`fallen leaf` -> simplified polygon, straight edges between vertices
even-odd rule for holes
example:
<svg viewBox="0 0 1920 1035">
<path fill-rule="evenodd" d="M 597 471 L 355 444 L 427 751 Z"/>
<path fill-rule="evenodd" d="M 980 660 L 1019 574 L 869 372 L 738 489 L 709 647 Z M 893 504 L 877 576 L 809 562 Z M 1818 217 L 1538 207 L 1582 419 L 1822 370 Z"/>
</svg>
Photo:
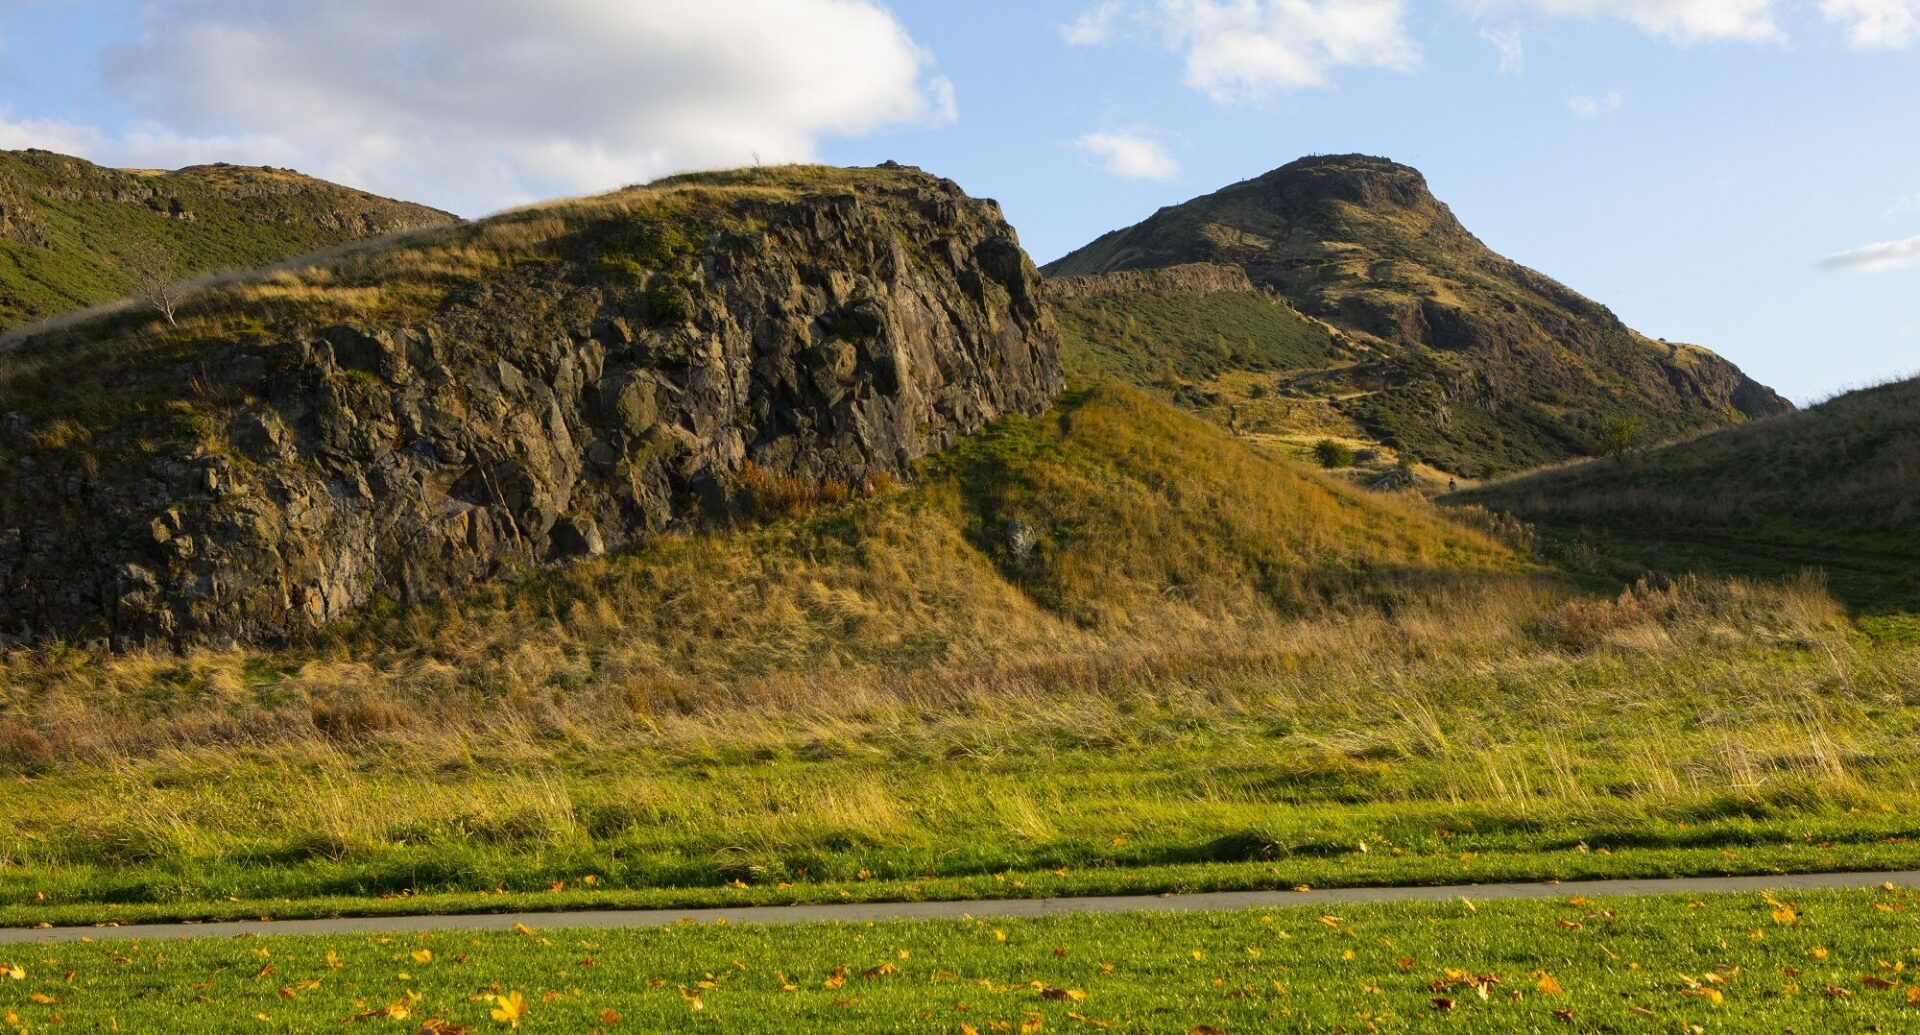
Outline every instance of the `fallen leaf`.
<svg viewBox="0 0 1920 1035">
<path fill-rule="evenodd" d="M 521 992 L 514 990 L 502 995 L 493 995 L 488 998 L 494 1004 L 489 1016 L 496 1022 L 509 1025 L 514 1028 L 519 1028 L 519 1022 L 528 1014 L 528 1005 Z"/>
</svg>

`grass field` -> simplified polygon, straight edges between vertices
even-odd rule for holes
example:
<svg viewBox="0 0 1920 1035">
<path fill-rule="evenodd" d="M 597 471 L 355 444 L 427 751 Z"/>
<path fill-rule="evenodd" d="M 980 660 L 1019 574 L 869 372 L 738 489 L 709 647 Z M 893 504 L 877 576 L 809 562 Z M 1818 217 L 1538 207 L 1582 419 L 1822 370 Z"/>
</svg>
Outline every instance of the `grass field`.
<svg viewBox="0 0 1920 1035">
<path fill-rule="evenodd" d="M 1914 1022 L 1920 991 L 1908 975 L 1920 962 L 1919 900 L 1903 890 L 1760 895 L 1373 906 L 1307 910 L 777 927 L 689 926 L 641 931 L 564 931 L 73 944 L 0 950 L 0 1018 L 13 1031 L 619 1031 L 1073 1032 L 1470 1031 L 1899 1031 Z"/>
<path fill-rule="evenodd" d="M 1853 868 L 1917 863 L 1914 650 L 1865 640 L 1820 610 L 1818 593 L 1728 589 L 1724 598 L 1627 598 L 1591 615 L 1577 602 L 1553 614 L 1582 648 L 1546 650 L 1520 632 L 1504 645 L 1421 617 L 1305 626 L 1291 651 L 1169 672 L 1049 674 L 1046 683 L 1006 683 L 941 708 L 868 696 L 850 709 L 666 716 L 620 728 L 555 711 L 462 730 L 397 728 L 349 746 L 317 740 L 171 750 L 5 778 L 0 794 L 30 803 L 0 835 L 0 896 L 8 922 L 351 912 L 451 910 L 1005 895 Z M 1358 659 L 1345 636 L 1399 645 Z"/>
</svg>

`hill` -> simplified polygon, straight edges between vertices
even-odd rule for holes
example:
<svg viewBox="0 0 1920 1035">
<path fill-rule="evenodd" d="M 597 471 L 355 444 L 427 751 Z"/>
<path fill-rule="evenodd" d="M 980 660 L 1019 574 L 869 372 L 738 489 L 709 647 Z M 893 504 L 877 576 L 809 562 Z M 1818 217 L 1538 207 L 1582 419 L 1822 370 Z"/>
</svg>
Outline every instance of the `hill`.
<svg viewBox="0 0 1920 1035">
<path fill-rule="evenodd" d="M 344 242 L 457 221 L 451 214 L 376 196 L 284 170 L 217 164 L 171 171 L 115 170 L 49 151 L 0 151 L 0 332 L 134 293 L 135 279 L 126 259 L 138 244 L 158 241 L 172 257 L 173 271 L 182 279 L 210 272 L 257 267 Z"/>
<path fill-rule="evenodd" d="M 1572 537 L 1584 536 L 1605 550 L 1650 568 L 1778 575 L 1813 567 L 1826 573 L 1836 593 L 1862 609 L 1895 610 L 1920 605 L 1920 381 L 1907 380 L 1851 393 L 1793 415 L 1728 429 L 1645 452 L 1530 474 L 1460 495 L 1459 499 L 1514 513 Z"/>
<path fill-rule="evenodd" d="M 1493 252 L 1466 230 L 1413 169 L 1365 155 L 1305 158 L 1265 175 L 1161 211 L 1137 226 L 1113 232 L 1044 268 L 1051 278 L 1080 278 L 1079 288 L 1063 304 L 1065 324 L 1098 328 L 1104 307 L 1163 312 L 1170 323 L 1195 308 L 1195 290 L 1110 283 L 1100 292 L 1086 278 L 1202 264 L 1243 271 L 1253 291 L 1209 292 L 1210 305 L 1249 309 L 1263 290 L 1297 311 L 1293 323 L 1319 325 L 1331 335 L 1326 344 L 1280 357 L 1235 346 L 1232 336 L 1200 331 L 1221 343 L 1205 370 L 1173 359 L 1200 394 L 1259 410 L 1261 398 L 1293 405 L 1456 473 L 1478 477 L 1601 452 L 1609 441 L 1665 439 L 1787 411 L 1791 405 L 1705 349 L 1651 340 L 1629 329 L 1604 307 Z M 1165 355 L 1190 346 L 1142 338 L 1130 346 L 1137 367 L 1163 369 Z M 1282 376 L 1247 379 L 1273 366 Z M 1086 301 L 1099 293 L 1110 299 L 1102 307 Z"/>
<path fill-rule="evenodd" d="M 765 496 L 838 498 L 904 474 L 913 461 L 1006 414 L 1038 412 L 1061 388 L 1054 329 L 1036 272 L 996 207 L 916 169 L 786 168 L 693 176 L 380 243 L 300 269 L 281 270 L 206 290 L 172 322 L 129 311 L 38 336 L 0 356 L 0 384 L 12 408 L 0 437 L 0 465 L 16 476 L 0 497 L 0 612 L 16 632 L 38 637 L 106 636 L 121 644 L 263 641 L 293 637 L 378 600 L 414 604 L 540 563 L 616 550 L 670 528 L 725 520 Z"/>
</svg>

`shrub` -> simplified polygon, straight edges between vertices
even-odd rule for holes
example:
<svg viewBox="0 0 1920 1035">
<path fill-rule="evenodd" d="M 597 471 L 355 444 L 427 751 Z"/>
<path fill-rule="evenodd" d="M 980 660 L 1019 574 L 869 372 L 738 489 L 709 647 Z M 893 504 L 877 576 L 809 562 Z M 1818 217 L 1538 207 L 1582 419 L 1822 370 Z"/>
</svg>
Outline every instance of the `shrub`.
<svg viewBox="0 0 1920 1035">
<path fill-rule="evenodd" d="M 1314 456 L 1321 466 L 1328 469 L 1344 468 L 1353 466 L 1355 459 L 1352 447 L 1330 439 L 1323 439 L 1314 446 Z"/>
<path fill-rule="evenodd" d="M 692 314 L 695 303 L 691 293 L 685 285 L 663 280 L 648 292 L 648 310 L 651 318 L 660 322 L 685 322 Z"/>
</svg>

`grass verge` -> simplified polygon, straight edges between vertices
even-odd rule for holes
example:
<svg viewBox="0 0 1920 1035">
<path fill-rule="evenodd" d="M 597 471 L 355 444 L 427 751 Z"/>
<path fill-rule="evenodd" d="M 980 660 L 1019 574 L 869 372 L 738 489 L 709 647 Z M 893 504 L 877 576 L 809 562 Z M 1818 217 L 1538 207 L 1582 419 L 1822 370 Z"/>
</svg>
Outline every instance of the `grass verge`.
<svg viewBox="0 0 1920 1035">
<path fill-rule="evenodd" d="M 656 930 L 243 939 L 156 943 L 117 941 L 22 949 L 0 964 L 0 1016 L 15 1032 L 48 1028 L 143 1031 L 603 1031 L 901 1031 L 958 1033 L 1075 1031 L 1240 1032 L 1299 1030 L 1624 1031 L 1854 1031 L 1905 1026 L 1920 1000 L 1908 972 L 1920 962 L 1911 892 L 1884 890 L 1706 897 L 1367 906 L 1330 913 L 1302 910 L 784 927 L 686 926 Z"/>
</svg>

